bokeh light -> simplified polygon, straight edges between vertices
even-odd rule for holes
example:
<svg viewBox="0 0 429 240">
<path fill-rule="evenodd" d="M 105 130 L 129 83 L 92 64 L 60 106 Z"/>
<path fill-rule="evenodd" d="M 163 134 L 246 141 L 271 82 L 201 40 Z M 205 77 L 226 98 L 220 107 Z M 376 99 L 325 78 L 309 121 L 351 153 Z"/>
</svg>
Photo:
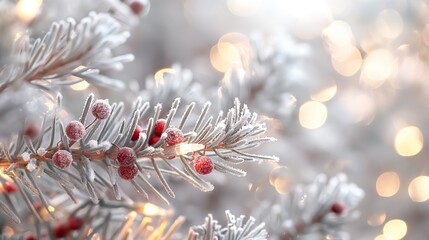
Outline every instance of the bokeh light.
<svg viewBox="0 0 429 240">
<path fill-rule="evenodd" d="M 319 91 L 312 95 L 311 98 L 313 101 L 324 102 L 328 101 L 334 97 L 336 95 L 337 91 L 337 86 L 335 83 L 330 86 Z"/>
<path fill-rule="evenodd" d="M 392 240 L 398 240 L 403 238 L 407 233 L 407 224 L 402 220 L 398 219 L 394 219 L 389 221 L 384 225 L 383 229 L 383 233 L 387 239 Z"/>
<path fill-rule="evenodd" d="M 29 22 L 35 18 L 40 11 L 40 8 L 42 4 L 42 0 L 21 0 L 17 3 L 16 8 L 17 14 L 18 16 L 22 21 Z"/>
<path fill-rule="evenodd" d="M 368 225 L 373 226 L 379 226 L 385 222 L 386 218 L 386 213 L 382 212 L 384 213 L 376 213 L 371 216 L 367 221 Z"/>
<path fill-rule="evenodd" d="M 362 68 L 361 79 L 361 83 L 365 86 L 371 89 L 374 89 L 379 87 L 393 74 L 396 67 L 396 62 L 394 57 L 391 52 L 385 49 L 376 49 L 378 50 L 371 51 L 366 57 L 363 64 Z"/>
<path fill-rule="evenodd" d="M 390 197 L 394 195 L 398 192 L 400 185 L 400 179 L 397 173 L 395 172 L 385 172 L 378 177 L 376 183 L 376 189 L 378 194 L 383 197 Z"/>
<path fill-rule="evenodd" d="M 76 91 L 82 91 L 88 88 L 90 85 L 87 81 L 83 80 L 84 81 L 81 81 L 70 86 L 70 88 Z"/>
<path fill-rule="evenodd" d="M 326 106 L 322 103 L 315 101 L 308 101 L 301 106 L 299 110 L 299 121 L 302 127 L 309 129 L 316 129 L 322 126 L 323 126 L 327 119 L 328 113 Z"/>
<path fill-rule="evenodd" d="M 429 198 L 429 177 L 427 176 L 418 176 L 411 181 L 408 188 L 408 193 L 411 199 L 415 202 L 423 202 L 428 200 Z"/>
<path fill-rule="evenodd" d="M 422 150 L 423 146 L 423 136 L 419 128 L 415 126 L 408 126 L 399 130 L 396 135 L 394 144 L 395 146 L 396 152 L 401 156 L 407 157 L 416 155 L 417 154 Z"/>
</svg>

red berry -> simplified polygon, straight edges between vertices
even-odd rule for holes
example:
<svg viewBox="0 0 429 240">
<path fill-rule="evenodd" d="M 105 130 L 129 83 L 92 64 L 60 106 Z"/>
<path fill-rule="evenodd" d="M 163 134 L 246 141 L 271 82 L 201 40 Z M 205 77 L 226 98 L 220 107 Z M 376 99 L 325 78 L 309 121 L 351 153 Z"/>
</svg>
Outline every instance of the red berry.
<svg viewBox="0 0 429 240">
<path fill-rule="evenodd" d="M 211 173 L 213 169 L 213 164 L 212 159 L 206 156 L 199 156 L 195 159 L 194 168 L 199 174 L 204 175 Z"/>
<path fill-rule="evenodd" d="M 144 5 L 141 1 L 137 0 L 133 1 L 129 4 L 129 6 L 131 10 L 135 15 L 139 15 L 143 12 L 144 6 Z"/>
<path fill-rule="evenodd" d="M 32 140 L 36 138 L 39 134 L 40 130 L 39 131 L 39 126 L 34 122 L 29 122 L 25 127 L 24 131 L 24 135 L 31 139 Z"/>
<path fill-rule="evenodd" d="M 175 145 L 182 142 L 184 138 L 184 136 L 181 130 L 176 128 L 168 128 L 165 132 L 167 135 L 165 142 L 169 145 Z"/>
<path fill-rule="evenodd" d="M 137 175 L 138 171 L 137 167 L 135 165 L 132 165 L 128 166 L 119 166 L 118 171 L 119 176 L 123 179 L 127 180 L 131 180 L 132 179 Z"/>
<path fill-rule="evenodd" d="M 10 182 L 6 182 L 5 184 L 4 182 L 4 188 L 7 193 L 13 193 L 17 191 L 16 185 L 14 183 Z"/>
<path fill-rule="evenodd" d="M 56 151 L 52 157 L 52 160 L 54 164 L 55 165 L 59 168 L 62 169 L 64 169 L 70 166 L 73 160 L 72 154 L 69 152 L 65 150 L 58 150 L 57 153 Z"/>
<path fill-rule="evenodd" d="M 345 206 L 342 202 L 339 202 L 338 201 L 334 202 L 331 206 L 331 212 L 335 213 L 337 215 L 341 215 L 344 211 L 346 207 Z"/>
<path fill-rule="evenodd" d="M 149 142 L 148 142 L 150 146 L 154 145 L 155 144 L 159 141 L 160 137 L 156 135 L 154 135 L 150 137 Z"/>
<path fill-rule="evenodd" d="M 27 233 L 25 237 L 25 240 L 37 240 L 36 236 L 32 233 Z"/>
<path fill-rule="evenodd" d="M 154 126 L 154 132 L 157 136 L 161 136 L 161 135 L 163 132 L 165 127 L 166 121 L 165 119 L 160 119 L 158 120 L 157 120 Z"/>
<path fill-rule="evenodd" d="M 79 230 L 84 224 L 84 222 L 82 218 L 74 216 L 73 216 L 68 219 L 68 223 L 69 229 L 74 230 Z"/>
<path fill-rule="evenodd" d="M 144 132 L 144 129 L 138 125 L 137 125 L 131 138 L 132 141 L 135 141 L 139 139 L 140 133 Z"/>
<path fill-rule="evenodd" d="M 66 130 L 66 134 L 69 138 L 70 139 L 74 141 L 80 140 L 86 133 L 86 131 L 84 125 L 79 121 L 72 121 L 67 125 Z"/>
<path fill-rule="evenodd" d="M 111 109 L 111 107 L 107 99 L 105 100 L 97 100 L 92 106 L 91 110 L 94 117 L 98 119 L 105 119 L 109 117 Z"/>
<path fill-rule="evenodd" d="M 136 155 L 133 149 L 132 149 L 128 147 L 122 147 L 119 151 L 117 155 L 117 159 L 119 163 L 120 166 L 128 166 L 133 165 L 136 161 Z"/>
<path fill-rule="evenodd" d="M 36 211 L 42 210 L 41 209 L 43 206 L 41 202 L 40 201 L 36 201 L 38 202 L 33 203 L 33 206 Z"/>
<path fill-rule="evenodd" d="M 55 227 L 51 230 L 53 231 L 53 236 L 57 238 L 62 238 L 67 236 L 70 231 L 68 224 L 65 222 L 61 222 L 54 226 Z"/>
</svg>

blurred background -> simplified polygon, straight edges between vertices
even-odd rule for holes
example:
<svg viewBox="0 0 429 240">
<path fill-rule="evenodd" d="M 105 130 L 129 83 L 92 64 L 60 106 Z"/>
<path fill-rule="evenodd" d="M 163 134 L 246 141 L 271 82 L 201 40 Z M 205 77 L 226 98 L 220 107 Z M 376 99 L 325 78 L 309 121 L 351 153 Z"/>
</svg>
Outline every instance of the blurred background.
<svg viewBox="0 0 429 240">
<path fill-rule="evenodd" d="M 156 98 L 155 89 L 172 83 L 165 78 L 179 79 L 178 74 L 194 81 L 190 86 L 173 93 L 187 101 L 203 102 L 211 99 L 216 110 L 230 108 L 233 97 L 238 97 L 267 122 L 268 134 L 278 138 L 278 142 L 259 148 L 257 153 L 280 156 L 280 162 L 245 166 L 249 174 L 244 178 L 213 174 L 207 178 L 215 183 L 215 190 L 210 193 L 202 193 L 181 181 L 173 182 L 177 197 L 173 202 L 176 212 L 186 216 L 188 225 L 199 224 L 209 211 L 222 220 L 224 209 L 231 209 L 234 214 L 250 214 L 261 202 L 271 200 L 289 192 L 298 183 L 309 183 L 319 173 L 330 175 L 343 172 L 367 193 L 359 207 L 360 218 L 347 226 L 352 239 L 424 239 L 429 233 L 429 174 L 428 163 L 429 149 L 425 139 L 429 138 L 428 120 L 429 84 L 428 80 L 429 48 L 429 2 L 421 0 L 299 0 L 217 0 L 153 0 L 148 14 L 130 27 L 131 38 L 118 52 L 132 52 L 136 60 L 125 65 L 125 70 L 109 73 L 127 84 L 126 89 L 120 91 L 92 86 L 84 82 L 62 89 L 65 98 L 83 99 L 90 91 L 100 97 L 131 102 L 139 95 L 151 101 Z M 41 14 L 31 17 L 29 25 L 32 36 L 40 36 L 48 30 L 51 22 L 68 17 L 82 18 L 91 10 L 104 11 L 110 8 L 109 1 L 95 1 L 22 0 L 18 2 L 38 2 Z M 82 101 L 68 101 L 70 112 L 78 115 Z"/>
</svg>

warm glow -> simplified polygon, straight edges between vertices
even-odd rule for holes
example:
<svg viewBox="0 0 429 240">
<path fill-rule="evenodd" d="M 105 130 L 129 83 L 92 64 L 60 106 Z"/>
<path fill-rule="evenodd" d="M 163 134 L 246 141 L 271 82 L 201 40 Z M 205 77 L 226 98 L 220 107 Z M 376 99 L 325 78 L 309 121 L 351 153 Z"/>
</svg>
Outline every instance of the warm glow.
<svg viewBox="0 0 429 240">
<path fill-rule="evenodd" d="M 399 219 L 395 219 L 386 223 L 383 228 L 383 233 L 387 239 L 393 240 L 397 240 L 401 239 L 406 235 L 407 231 L 407 224 L 403 221 Z"/>
<path fill-rule="evenodd" d="M 3 169 L 1 170 L 0 171 L 0 177 L 7 181 L 8 182 L 13 182 L 12 178 L 8 176 L 8 175 L 4 173 L 4 169 Z"/>
<path fill-rule="evenodd" d="M 373 239 L 376 240 L 390 240 L 388 239 L 383 235 L 382 234 L 377 236 Z"/>
<path fill-rule="evenodd" d="M 395 148 L 397 153 L 401 156 L 407 157 L 416 155 L 417 154 L 422 150 L 423 146 L 423 136 L 419 128 L 414 126 L 407 126 L 398 131 L 395 138 Z"/>
<path fill-rule="evenodd" d="M 73 90 L 77 91 L 81 91 L 87 89 L 90 85 L 89 83 L 84 80 L 82 81 L 81 81 L 70 86 Z"/>
<path fill-rule="evenodd" d="M 247 37 L 240 33 L 232 32 L 226 34 L 219 38 L 218 43 L 211 48 L 210 55 L 210 60 L 212 65 L 217 71 L 225 73 L 233 68 L 239 68 L 243 69 L 248 66 L 251 53 L 251 48 L 250 43 Z"/>
<path fill-rule="evenodd" d="M 385 172 L 378 177 L 376 183 L 376 189 L 378 194 L 383 197 L 390 197 L 394 195 L 398 192 L 400 185 L 400 179 L 397 173 L 395 172 Z"/>
<path fill-rule="evenodd" d="M 48 211 L 52 213 L 53 211 L 54 213 L 55 209 L 54 207 L 49 205 L 47 209 L 48 209 Z"/>
<path fill-rule="evenodd" d="M 205 145 L 201 144 L 188 144 L 183 143 L 175 145 L 175 149 L 176 155 L 185 155 L 189 153 L 197 151 L 202 150 L 205 148 Z"/>
<path fill-rule="evenodd" d="M 394 57 L 388 50 L 383 49 L 379 49 L 369 53 L 366 57 L 362 66 L 361 83 L 366 86 L 372 89 L 378 88 L 391 76 L 395 69 L 396 65 L 396 61 Z"/>
<path fill-rule="evenodd" d="M 40 12 L 40 8 L 42 3 L 42 0 L 21 0 L 17 3 L 16 8 L 17 14 L 20 19 L 26 22 L 29 22 L 34 19 L 34 18 Z"/>
<path fill-rule="evenodd" d="M 230 12 L 237 16 L 244 17 L 252 16 L 253 15 L 260 9 L 260 5 L 262 4 L 262 0 L 227 0 L 227 6 Z"/>
<path fill-rule="evenodd" d="M 274 182 L 274 186 L 276 190 L 279 194 L 287 194 L 289 191 L 291 187 L 291 186 L 290 182 L 286 179 L 284 178 L 280 178 L 279 176 Z"/>
<path fill-rule="evenodd" d="M 156 82 L 156 87 L 158 87 L 158 88 L 163 85 L 164 85 L 165 81 L 164 80 L 164 75 L 167 74 L 174 74 L 175 72 L 175 70 L 171 68 L 164 68 L 159 70 L 154 74 L 154 78 Z"/>
<path fill-rule="evenodd" d="M 142 213 L 143 215 L 148 216 L 156 216 L 163 215 L 165 214 L 165 210 L 159 207 L 158 206 L 151 203 L 144 203 L 146 204 L 142 204 L 138 209 L 138 211 Z"/>
<path fill-rule="evenodd" d="M 324 102 L 328 101 L 334 97 L 337 91 L 337 85 L 334 83 L 332 86 L 325 88 L 319 91 L 311 96 L 311 99 L 315 101 Z"/>
<path fill-rule="evenodd" d="M 326 106 L 322 103 L 315 101 L 310 101 L 305 103 L 300 107 L 299 114 L 299 120 L 302 127 L 309 129 L 315 129 L 320 127 L 326 122 L 327 118 L 327 114 L 328 114 Z"/>
<path fill-rule="evenodd" d="M 384 213 L 377 213 L 379 214 L 375 214 L 370 217 L 367 222 L 368 224 L 369 225 L 374 227 L 383 224 L 386 219 L 386 214 Z"/>
<path fill-rule="evenodd" d="M 416 202 L 423 202 L 428 200 L 429 198 L 429 177 L 427 176 L 421 176 L 414 178 L 410 183 L 408 189 L 408 193 L 411 199 Z"/>
</svg>

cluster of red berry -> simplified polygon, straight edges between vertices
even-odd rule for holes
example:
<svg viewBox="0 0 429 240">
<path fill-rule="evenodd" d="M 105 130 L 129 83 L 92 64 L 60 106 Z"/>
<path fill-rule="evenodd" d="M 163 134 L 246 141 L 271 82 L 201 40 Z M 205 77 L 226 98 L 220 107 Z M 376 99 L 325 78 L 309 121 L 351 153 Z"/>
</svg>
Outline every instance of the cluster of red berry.
<svg viewBox="0 0 429 240">
<path fill-rule="evenodd" d="M 57 239 L 63 238 L 68 236 L 72 231 L 76 231 L 82 228 L 84 224 L 84 220 L 82 218 L 75 216 L 71 216 L 65 221 L 61 221 L 56 224 L 55 225 L 51 230 L 52 231 L 50 235 Z M 25 240 L 37 240 L 36 236 L 32 233 L 30 232 L 25 235 Z M 49 235 L 45 232 L 41 234 L 43 239 Z"/>
<path fill-rule="evenodd" d="M 119 164 L 118 173 L 118 174 L 122 179 L 129 180 L 133 179 L 137 174 L 138 173 L 138 169 L 136 165 L 136 155 L 133 149 L 132 149 L 128 147 L 123 147 L 119 149 L 117 156 L 117 160 Z"/>
<path fill-rule="evenodd" d="M 72 216 L 68 218 L 67 221 L 63 221 L 56 224 L 52 230 L 52 235 L 57 238 L 62 238 L 67 236 L 71 231 L 75 231 L 81 229 L 81 228 L 84 224 L 84 220 L 81 218 L 76 216 Z"/>
<path fill-rule="evenodd" d="M 149 136 L 148 144 L 151 146 L 155 145 L 160 139 L 165 129 L 165 134 L 167 135 L 164 141 L 170 146 L 175 145 L 180 143 L 184 141 L 184 136 L 181 130 L 177 128 L 173 127 L 168 127 L 166 130 L 166 120 L 164 119 L 160 119 L 155 122 L 153 131 L 152 132 L 151 136 Z M 139 139 L 140 133 L 148 132 L 140 126 L 138 124 L 136 128 L 134 131 L 131 139 L 132 141 L 136 141 Z"/>
<path fill-rule="evenodd" d="M 68 138 L 73 141 L 77 141 L 83 138 L 86 134 L 86 128 L 80 121 L 74 120 L 68 123 L 65 130 Z M 91 110 L 92 114 L 96 119 L 101 120 L 108 118 L 110 114 L 111 107 L 107 101 L 108 100 L 98 100 L 92 105 Z M 68 168 L 71 164 L 73 160 L 73 157 L 71 153 L 65 150 L 59 150 L 52 155 L 52 160 L 54 165 L 61 169 Z M 31 130 L 26 130 L 30 133 L 39 132 L 33 129 L 35 124 L 33 124 Z"/>
</svg>

